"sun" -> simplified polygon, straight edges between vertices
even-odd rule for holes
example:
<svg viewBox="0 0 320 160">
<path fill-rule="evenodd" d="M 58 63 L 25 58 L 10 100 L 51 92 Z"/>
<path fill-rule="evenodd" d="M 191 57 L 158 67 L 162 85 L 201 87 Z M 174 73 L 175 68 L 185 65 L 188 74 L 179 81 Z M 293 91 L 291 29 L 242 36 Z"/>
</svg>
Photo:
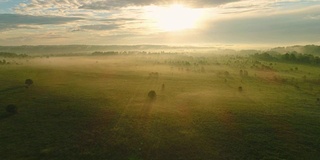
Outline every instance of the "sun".
<svg viewBox="0 0 320 160">
<path fill-rule="evenodd" d="M 178 31 L 195 28 L 197 27 L 197 24 L 200 19 L 202 15 L 201 11 L 200 11 L 196 9 L 188 8 L 180 4 L 174 4 L 166 7 L 152 6 L 148 8 L 148 17 L 150 18 L 157 29 L 164 31 L 172 32 L 173 31 Z"/>
</svg>

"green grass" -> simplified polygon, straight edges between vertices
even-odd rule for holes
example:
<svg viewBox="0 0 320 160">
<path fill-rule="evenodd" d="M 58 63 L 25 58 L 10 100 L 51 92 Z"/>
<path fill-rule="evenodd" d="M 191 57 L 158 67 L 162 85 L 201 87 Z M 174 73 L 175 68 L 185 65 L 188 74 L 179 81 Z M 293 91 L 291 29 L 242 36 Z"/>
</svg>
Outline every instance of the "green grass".
<svg viewBox="0 0 320 160">
<path fill-rule="evenodd" d="M 240 58 L 241 62 L 227 64 L 224 62 L 235 61 L 231 56 L 207 57 L 208 63 L 203 65 L 194 65 L 205 58 L 192 57 L 175 55 L 171 56 L 146 56 L 91 57 L 35 58 L 24 61 L 23 65 L 0 66 L 0 105 L 3 109 L 0 113 L 0 156 L 4 159 L 160 159 L 317 159 L 320 155 L 320 104 L 315 100 L 319 98 L 320 85 L 315 81 L 319 79 L 318 67 L 283 63 L 277 63 L 271 71 L 252 69 L 250 59 L 245 64 L 246 58 Z M 18 107 L 19 113 L 15 115 L 8 115 L 4 109 L 7 104 L 14 104 Z M 148 99 L 147 95 L 150 90 L 156 90 L 157 98 L 154 102 Z M 35 82 L 32 86 L 24 89 L 24 81 L 29 77 Z M 240 69 L 247 69 L 250 77 L 242 77 L 238 74 Z M 159 72 L 159 77 L 149 77 L 149 72 Z M 181 65 L 180 60 L 189 61 L 191 65 Z M 296 71 L 287 70 L 295 66 L 300 68 Z M 307 75 L 307 82 L 302 79 L 302 75 Z M 239 86 L 243 86 L 243 92 L 238 91 Z M 229 72 L 228 76 L 224 75 L 225 70 Z M 201 67 L 205 68 L 205 72 L 201 72 Z M 160 89 L 165 83 L 165 90 Z M 283 81 L 278 79 L 288 79 Z"/>
</svg>

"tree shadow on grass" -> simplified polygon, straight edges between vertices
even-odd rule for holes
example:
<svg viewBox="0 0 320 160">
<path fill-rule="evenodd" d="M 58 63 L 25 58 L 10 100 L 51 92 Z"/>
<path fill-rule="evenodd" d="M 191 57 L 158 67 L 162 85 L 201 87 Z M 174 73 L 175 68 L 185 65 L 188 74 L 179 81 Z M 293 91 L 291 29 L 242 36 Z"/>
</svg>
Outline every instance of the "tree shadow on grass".
<svg viewBox="0 0 320 160">
<path fill-rule="evenodd" d="M 18 85 L 20 86 L 14 86 L 3 89 L 0 89 L 0 94 L 3 93 L 7 93 L 5 92 L 17 90 L 23 88 L 27 87 L 23 85 Z"/>
<path fill-rule="evenodd" d="M 4 119 L 6 119 L 11 117 L 16 114 L 2 113 L 0 113 L 0 121 Z"/>
<path fill-rule="evenodd" d="M 145 117 L 145 118 L 149 117 L 151 111 L 154 103 L 156 99 L 152 99 L 148 98 L 149 99 L 146 99 L 144 104 L 141 110 L 141 114 L 140 112 L 141 117 Z"/>
</svg>

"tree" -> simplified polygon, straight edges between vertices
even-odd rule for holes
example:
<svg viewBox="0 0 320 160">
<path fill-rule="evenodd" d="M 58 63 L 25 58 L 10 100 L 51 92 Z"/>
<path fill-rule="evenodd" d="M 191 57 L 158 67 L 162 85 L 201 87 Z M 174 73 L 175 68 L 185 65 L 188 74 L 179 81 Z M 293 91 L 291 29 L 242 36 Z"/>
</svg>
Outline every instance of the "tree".
<svg viewBox="0 0 320 160">
<path fill-rule="evenodd" d="M 152 91 L 149 91 L 148 96 L 151 100 L 154 100 L 156 97 L 156 92 L 154 90 L 150 90 Z"/>
<path fill-rule="evenodd" d="M 238 89 L 239 92 L 242 92 L 243 90 L 242 86 L 239 86 Z"/>
<path fill-rule="evenodd" d="M 17 107 L 15 105 L 11 104 L 7 106 L 6 107 L 6 111 L 11 114 L 15 114 L 19 111 L 17 111 Z"/>
<path fill-rule="evenodd" d="M 240 70 L 240 75 L 242 78 L 243 74 L 243 70 Z"/>
<path fill-rule="evenodd" d="M 248 77 L 248 71 L 246 70 L 244 70 L 243 73 L 244 76 Z"/>
<path fill-rule="evenodd" d="M 26 78 L 25 83 L 27 86 L 26 85 L 27 88 L 31 85 L 33 84 L 33 80 L 29 79 L 27 79 Z"/>
</svg>

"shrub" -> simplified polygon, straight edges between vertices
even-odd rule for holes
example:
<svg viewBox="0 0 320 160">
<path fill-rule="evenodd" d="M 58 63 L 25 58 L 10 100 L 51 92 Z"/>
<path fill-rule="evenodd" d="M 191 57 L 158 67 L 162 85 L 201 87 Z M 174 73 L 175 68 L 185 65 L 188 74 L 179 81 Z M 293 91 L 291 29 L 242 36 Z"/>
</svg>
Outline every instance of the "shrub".
<svg viewBox="0 0 320 160">
<path fill-rule="evenodd" d="M 19 111 L 17 111 L 17 107 L 15 105 L 11 104 L 6 107 L 6 112 L 7 112 L 11 114 L 15 114 Z"/>
<path fill-rule="evenodd" d="M 156 92 L 153 90 L 151 90 L 150 92 L 149 90 L 148 97 L 153 100 L 154 99 L 156 98 Z"/>
<path fill-rule="evenodd" d="M 149 73 L 149 78 L 153 78 L 157 79 L 159 77 L 159 73 L 157 72 L 153 72 Z"/>
<path fill-rule="evenodd" d="M 242 86 L 239 86 L 238 89 L 239 92 L 242 92 L 243 90 Z"/>
<path fill-rule="evenodd" d="M 239 72 L 241 77 L 242 75 L 243 77 L 243 70 L 241 70 Z"/>
<path fill-rule="evenodd" d="M 248 71 L 246 70 L 244 70 L 243 73 L 244 76 L 248 77 L 249 75 L 248 76 Z"/>
<path fill-rule="evenodd" d="M 29 79 L 27 79 L 26 78 L 25 83 L 27 86 L 28 87 L 33 84 L 33 80 Z"/>
<path fill-rule="evenodd" d="M 231 74 L 227 71 L 225 71 L 224 74 L 225 76 L 229 76 Z"/>
</svg>

